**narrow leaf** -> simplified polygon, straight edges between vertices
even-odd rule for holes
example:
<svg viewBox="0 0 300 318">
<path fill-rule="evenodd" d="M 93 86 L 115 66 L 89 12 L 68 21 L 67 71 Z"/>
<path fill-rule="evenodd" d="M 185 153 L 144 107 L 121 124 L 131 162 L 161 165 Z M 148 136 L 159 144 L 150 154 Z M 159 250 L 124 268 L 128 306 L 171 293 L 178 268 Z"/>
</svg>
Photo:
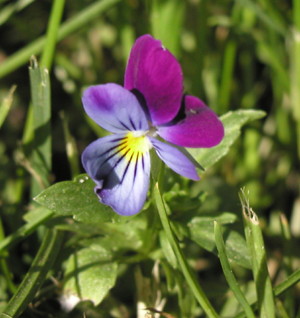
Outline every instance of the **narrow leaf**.
<svg viewBox="0 0 300 318">
<path fill-rule="evenodd" d="M 227 254 L 222 234 L 222 230 L 220 224 L 216 221 L 214 222 L 215 240 L 218 251 L 219 258 L 221 263 L 224 275 L 229 285 L 231 290 L 240 304 L 243 308 L 247 317 L 251 318 L 255 318 L 254 313 L 250 305 L 244 295 L 240 289 L 235 277 L 230 266 L 230 263 Z"/>
<path fill-rule="evenodd" d="M 250 251 L 251 256 L 252 270 L 256 286 L 257 296 L 258 302 L 258 306 L 260 313 L 260 317 L 275 317 L 275 312 L 274 295 L 271 280 L 268 271 L 266 257 L 265 247 L 263 239 L 262 232 L 260 228 L 259 221 L 257 216 L 250 206 L 247 197 L 242 189 L 240 193 L 240 198 L 243 210 L 243 215 L 245 226 L 245 234 L 248 247 Z"/>
<path fill-rule="evenodd" d="M 54 229 L 52 230 L 48 230 L 44 236 L 42 243 L 37 254 L 34 259 L 30 268 L 26 274 L 23 280 L 19 286 L 16 292 L 10 300 L 4 312 L 0 316 L 1 318 L 14 317 L 19 317 L 33 299 L 39 289 L 42 285 L 46 278 L 47 273 L 52 267 L 60 250 L 63 240 L 63 236 L 61 232 Z"/>
<path fill-rule="evenodd" d="M 38 174 L 42 181 L 42 184 L 39 184 L 33 192 L 40 190 L 49 184 L 48 178 L 51 170 L 52 161 L 51 146 L 51 98 L 49 74 L 47 68 L 39 67 L 36 59 L 32 56 L 29 70 L 31 89 L 31 94 L 33 109 L 33 114 L 34 122 L 33 120 L 34 138 L 34 148 L 31 165 Z"/>
</svg>

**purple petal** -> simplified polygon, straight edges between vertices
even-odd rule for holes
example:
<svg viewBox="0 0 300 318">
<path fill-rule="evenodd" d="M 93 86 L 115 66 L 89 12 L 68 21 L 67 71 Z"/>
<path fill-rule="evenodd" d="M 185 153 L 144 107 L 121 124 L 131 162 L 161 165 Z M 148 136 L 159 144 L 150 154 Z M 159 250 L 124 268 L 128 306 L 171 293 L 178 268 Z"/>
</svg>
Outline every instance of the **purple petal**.
<svg viewBox="0 0 300 318">
<path fill-rule="evenodd" d="M 185 96 L 185 113 L 186 117 L 175 125 L 160 127 L 158 129 L 158 134 L 167 141 L 183 147 L 211 147 L 217 145 L 223 139 L 224 133 L 224 128 L 222 123 L 214 112 L 210 109 L 199 99 L 193 96 Z"/>
<path fill-rule="evenodd" d="M 154 39 L 149 35 L 144 35 L 137 39 L 131 51 L 125 74 L 125 88 L 131 90 L 135 89 L 142 93 L 146 101 L 153 125 L 158 125 L 166 123 L 172 120 L 176 115 L 180 108 L 183 89 L 182 78 L 182 71 L 180 65 L 172 54 L 162 46 L 160 41 Z"/>
<path fill-rule="evenodd" d="M 197 173 L 194 163 L 185 155 L 181 151 L 176 148 L 172 146 L 162 142 L 154 138 L 149 138 L 158 155 L 161 159 L 168 166 L 177 173 L 183 176 L 196 181 L 200 179 Z"/>
<path fill-rule="evenodd" d="M 88 174 L 96 183 L 95 191 L 102 203 L 111 206 L 119 215 L 132 215 L 137 213 L 141 210 L 146 199 L 147 193 L 149 186 L 150 162 L 149 149 L 150 143 L 147 137 L 140 137 L 145 139 L 141 142 L 146 143 L 142 146 L 133 148 L 128 135 L 119 134 L 117 135 L 112 135 L 101 138 L 90 144 L 84 151 L 82 155 L 82 162 L 85 169 Z"/>
<path fill-rule="evenodd" d="M 140 130 L 144 131 L 148 129 L 148 125 L 146 116 L 135 95 L 121 86 L 113 83 L 99 85 L 90 87 L 85 90 L 82 99 L 85 111 L 98 125 L 109 131 L 116 133 L 121 133 L 125 131 L 135 131 Z"/>
</svg>

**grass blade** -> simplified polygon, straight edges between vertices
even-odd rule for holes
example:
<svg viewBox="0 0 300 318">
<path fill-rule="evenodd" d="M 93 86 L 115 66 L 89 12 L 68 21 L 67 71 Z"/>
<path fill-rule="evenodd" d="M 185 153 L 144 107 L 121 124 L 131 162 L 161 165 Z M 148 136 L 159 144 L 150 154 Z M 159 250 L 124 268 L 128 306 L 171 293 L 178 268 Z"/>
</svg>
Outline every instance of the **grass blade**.
<svg viewBox="0 0 300 318">
<path fill-rule="evenodd" d="M 178 55 L 179 51 L 180 35 L 182 28 L 183 19 L 185 10 L 185 2 L 180 0 L 153 0 L 151 8 L 151 27 L 153 36 L 161 41 L 174 55 Z"/>
<path fill-rule="evenodd" d="M 256 286 L 257 297 L 258 301 L 258 308 L 260 313 L 260 317 L 275 317 L 275 310 L 274 295 L 272 287 L 271 280 L 269 275 L 267 266 L 265 248 L 262 233 L 259 225 L 259 221 L 257 216 L 254 212 L 249 205 L 249 202 L 243 190 L 239 193 L 243 211 L 243 215 L 245 227 L 245 231 L 246 239 L 250 251 L 252 262 L 252 270 Z"/>
<path fill-rule="evenodd" d="M 60 28 L 58 32 L 58 42 L 74 32 L 81 29 L 83 26 L 91 23 L 91 20 L 95 19 L 98 15 L 121 0 L 101 0 L 94 3 L 81 12 L 73 18 L 64 23 Z M 7 59 L 1 64 L 0 71 L 0 78 L 1 78 L 15 70 L 19 67 L 27 63 L 31 56 L 39 54 L 43 49 L 45 45 L 46 41 L 46 36 L 43 36 L 38 39 L 17 52 Z"/>
<path fill-rule="evenodd" d="M 9 18 L 18 12 L 25 8 L 33 2 L 35 0 L 20 0 L 16 2 L 8 4 L 3 8 L 1 8 L 0 15 L 0 26 L 4 24 Z M 1 0 L 0 3 L 1 5 Z"/>
<path fill-rule="evenodd" d="M 292 274 L 284 281 L 276 286 L 275 285 L 274 292 L 275 296 L 280 296 L 284 293 L 290 288 L 294 285 L 298 283 L 300 280 L 300 269 L 299 269 Z M 245 313 L 243 312 L 234 317 L 237 318 L 241 318 L 245 317 Z M 255 305 L 256 307 L 256 302 L 252 303 L 251 304 L 252 308 L 254 308 Z"/>
<path fill-rule="evenodd" d="M 52 162 L 51 149 L 51 126 L 50 122 L 51 118 L 51 108 L 50 85 L 48 69 L 39 67 L 35 58 L 31 58 L 31 65 L 29 69 L 31 88 L 31 94 L 33 109 L 33 117 L 34 119 L 33 123 L 34 133 L 34 147 L 32 159 L 32 167 L 38 174 L 43 183 L 38 186 L 37 192 L 39 192 L 46 186 L 50 184 L 48 179 L 51 169 Z M 33 191 L 33 194 L 37 191 Z"/>
<path fill-rule="evenodd" d="M 40 64 L 44 67 L 50 69 L 52 64 L 53 57 L 57 41 L 57 35 L 61 20 L 65 3 L 65 0 L 55 0 L 54 4 L 53 4 L 50 18 L 49 23 L 47 30 L 46 40 L 46 44 L 44 48 Z"/>
<path fill-rule="evenodd" d="M 9 302 L 6 308 L 2 314 L 0 314 L 0 318 L 15 317 L 13 318 L 20 316 L 25 309 L 27 305 L 31 302 L 36 293 L 44 281 L 48 272 L 51 268 L 61 247 L 63 236 L 62 232 L 54 229 L 52 230 L 48 230 L 45 235 L 41 246 L 30 268 L 18 289 Z"/>
<path fill-rule="evenodd" d="M 224 57 L 223 65 L 222 69 L 221 80 L 219 91 L 219 95 L 218 112 L 222 114 L 226 112 L 229 108 L 229 104 L 231 92 L 232 81 L 233 77 L 233 73 L 235 62 L 236 57 L 237 45 L 235 41 L 231 40 L 226 46 Z"/>
<path fill-rule="evenodd" d="M 221 225 L 217 222 L 215 221 L 214 223 L 215 241 L 219 256 L 224 275 L 230 288 L 238 301 L 243 308 L 245 313 L 248 318 L 255 318 L 255 315 L 250 305 L 246 299 L 244 295 L 240 289 L 238 284 L 232 272 L 227 255 L 223 238 L 222 233 Z"/>
<path fill-rule="evenodd" d="M 299 103 L 300 97 L 300 78 L 299 74 L 300 70 L 300 0 L 293 0 L 293 11 L 294 29 L 292 32 L 292 40 L 290 56 L 291 84 L 291 102 L 294 118 L 296 122 L 297 144 L 297 151 L 299 160 L 300 158 L 300 107 Z"/>
</svg>

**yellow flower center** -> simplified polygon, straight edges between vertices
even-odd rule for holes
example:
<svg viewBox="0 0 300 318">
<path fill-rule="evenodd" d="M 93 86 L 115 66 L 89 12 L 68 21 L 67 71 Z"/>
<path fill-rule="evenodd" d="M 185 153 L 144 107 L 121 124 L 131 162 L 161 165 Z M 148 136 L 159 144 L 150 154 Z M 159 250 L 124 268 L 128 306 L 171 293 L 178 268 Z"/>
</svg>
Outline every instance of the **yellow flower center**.
<svg viewBox="0 0 300 318">
<path fill-rule="evenodd" d="M 123 140 L 119 146 L 119 151 L 121 155 L 125 156 L 126 159 L 132 161 L 136 161 L 139 157 L 139 156 L 144 154 L 149 151 L 152 145 L 148 139 L 145 135 L 145 134 L 142 135 L 138 132 L 129 132 Z"/>
</svg>

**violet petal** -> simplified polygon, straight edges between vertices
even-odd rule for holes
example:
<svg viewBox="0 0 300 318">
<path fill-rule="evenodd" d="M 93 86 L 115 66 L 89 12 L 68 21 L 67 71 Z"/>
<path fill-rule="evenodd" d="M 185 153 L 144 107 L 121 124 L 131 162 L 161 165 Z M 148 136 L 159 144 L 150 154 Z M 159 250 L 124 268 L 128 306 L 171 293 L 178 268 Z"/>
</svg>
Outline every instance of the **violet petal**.
<svg viewBox="0 0 300 318">
<path fill-rule="evenodd" d="M 179 146 L 196 148 L 201 147 L 205 148 L 215 146 L 223 139 L 224 133 L 224 128 L 222 123 L 214 112 L 209 108 L 199 99 L 193 96 L 185 96 L 185 113 L 186 117 L 175 125 L 158 127 L 158 134 L 167 141 Z"/>
<path fill-rule="evenodd" d="M 160 125 L 171 121 L 176 115 L 180 108 L 183 89 L 182 71 L 180 65 L 172 54 L 162 46 L 160 41 L 154 39 L 149 35 L 144 35 L 137 39 L 131 51 L 125 74 L 125 82 L 124 86 L 129 90 L 135 89 L 142 93 L 146 101 L 153 125 Z"/>
</svg>

